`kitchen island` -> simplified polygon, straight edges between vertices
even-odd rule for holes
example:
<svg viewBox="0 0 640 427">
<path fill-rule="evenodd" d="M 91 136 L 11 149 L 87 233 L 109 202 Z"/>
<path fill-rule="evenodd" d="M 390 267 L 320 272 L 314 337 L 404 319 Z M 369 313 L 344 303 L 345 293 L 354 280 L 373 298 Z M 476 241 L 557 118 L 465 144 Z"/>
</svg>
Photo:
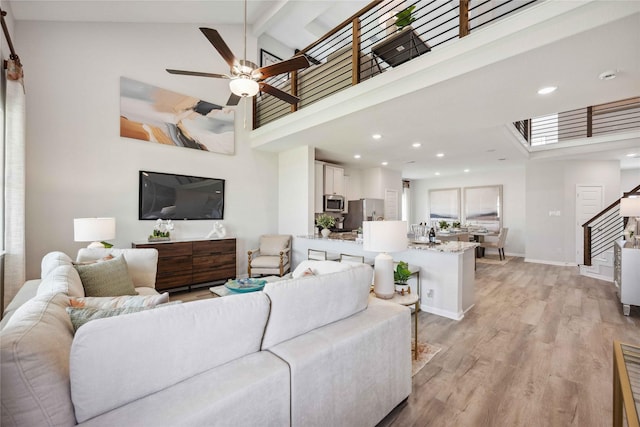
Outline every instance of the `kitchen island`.
<svg viewBox="0 0 640 427">
<path fill-rule="evenodd" d="M 421 310 L 456 320 L 461 320 L 466 312 L 474 305 L 475 269 L 475 248 L 479 244 L 471 242 L 450 241 L 437 244 L 411 243 L 406 251 L 392 253 L 394 261 L 404 261 L 420 269 L 418 289 Z M 316 236 L 294 236 L 292 249 L 293 265 L 296 265 L 307 258 L 308 249 L 321 250 L 333 255 L 346 254 L 366 257 L 364 261 L 372 264 L 377 253 L 364 251 L 362 243 L 357 243 L 352 233 L 333 233 L 327 238 Z M 416 278 L 412 278 L 409 283 L 412 289 L 416 288 Z"/>
</svg>

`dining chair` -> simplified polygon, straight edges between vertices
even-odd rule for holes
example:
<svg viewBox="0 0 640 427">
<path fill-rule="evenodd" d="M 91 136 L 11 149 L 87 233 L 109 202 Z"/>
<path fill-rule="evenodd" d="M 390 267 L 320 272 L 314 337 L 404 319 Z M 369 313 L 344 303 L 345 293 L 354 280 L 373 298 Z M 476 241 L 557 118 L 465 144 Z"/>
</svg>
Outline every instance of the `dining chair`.
<svg viewBox="0 0 640 427">
<path fill-rule="evenodd" d="M 501 228 L 498 236 L 498 240 L 494 242 L 483 242 L 479 245 L 483 248 L 497 248 L 500 260 L 506 259 L 504 252 L 504 247 L 506 239 L 508 232 L 508 227 L 503 227 L 505 228 Z"/>
<path fill-rule="evenodd" d="M 312 249 L 308 249 L 308 260 L 327 260 L 327 255 L 326 251 Z"/>
<path fill-rule="evenodd" d="M 359 256 L 341 253 L 340 256 L 340 262 L 364 263 L 364 256 Z"/>
</svg>

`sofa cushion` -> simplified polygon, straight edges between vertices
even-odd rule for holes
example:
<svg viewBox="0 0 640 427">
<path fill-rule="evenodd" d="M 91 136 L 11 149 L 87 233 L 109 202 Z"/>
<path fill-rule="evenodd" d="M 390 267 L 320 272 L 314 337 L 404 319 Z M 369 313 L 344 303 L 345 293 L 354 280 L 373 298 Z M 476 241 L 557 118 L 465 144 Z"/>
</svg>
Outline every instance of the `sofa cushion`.
<svg viewBox="0 0 640 427">
<path fill-rule="evenodd" d="M 290 239 L 290 235 L 264 235 L 260 237 L 260 255 L 267 256 L 279 256 L 280 252 L 288 248 Z"/>
<path fill-rule="evenodd" d="M 167 306 L 128 315 L 95 320 L 79 328 L 73 341 L 70 358 L 71 394 L 77 420 L 81 422 L 172 386 L 205 371 L 259 350 L 269 311 L 269 300 L 263 292 L 231 296 Z M 122 377 L 122 382 L 113 380 Z"/>
<path fill-rule="evenodd" d="M 83 262 L 101 259 L 109 255 L 115 257 L 122 255 L 127 262 L 129 274 L 133 282 L 135 287 L 144 287 L 155 288 L 155 284 L 157 271 L 158 251 L 153 248 L 132 248 L 128 249 L 108 248 L 81 248 L 78 252 L 76 262 Z"/>
<path fill-rule="evenodd" d="M 3 313 L 0 323 L 0 329 L 4 328 L 17 309 L 33 297 L 37 295 L 37 291 L 41 281 L 40 279 L 27 280 L 18 291 L 16 295 L 7 306 Z"/>
<path fill-rule="evenodd" d="M 280 264 L 280 256 L 274 256 L 270 255 L 268 256 L 261 256 L 256 258 L 252 260 L 251 265 L 252 268 L 268 268 L 272 269 L 274 268 L 278 268 Z M 286 265 L 288 262 L 288 257 L 283 255 L 283 265 Z"/>
<path fill-rule="evenodd" d="M 54 251 L 49 253 L 44 256 L 41 262 L 41 273 L 40 278 L 45 279 L 51 271 L 52 272 L 56 268 L 62 265 L 71 265 L 72 260 L 69 256 L 62 252 L 58 251 Z"/>
<path fill-rule="evenodd" d="M 38 287 L 37 295 L 39 295 L 62 293 L 69 296 L 82 297 L 86 295 L 78 272 L 71 263 L 61 265 L 55 268 L 45 276 Z"/>
<path fill-rule="evenodd" d="M 347 270 L 353 267 L 352 263 L 346 263 L 334 261 L 322 260 L 303 260 L 292 273 L 292 278 L 299 278 L 309 274 L 303 274 L 309 269 L 313 275 L 318 275 L 332 273 Z"/>
<path fill-rule="evenodd" d="M 281 281 L 266 284 L 264 290 L 271 301 L 271 310 L 262 345 L 262 349 L 267 349 L 279 343 L 290 339 L 327 324 L 340 320 L 365 309 L 367 306 L 373 271 L 368 264 L 360 264 L 340 272 Z"/>
<path fill-rule="evenodd" d="M 133 283 L 129 274 L 127 264 L 123 256 L 120 255 L 112 259 L 98 263 L 88 264 L 81 264 L 75 265 L 81 279 L 84 290 L 86 296 L 95 297 L 101 297 L 127 295 L 137 295 Z"/>
<path fill-rule="evenodd" d="M 61 294 L 44 294 L 33 298 L 20 307 L 16 311 L 0 334 L 0 363 L 2 414 L 1 425 L 6 426 L 16 425 L 25 426 L 62 425 L 75 425 L 76 421 L 70 397 L 69 374 L 69 357 L 73 334 L 73 328 L 65 309 L 68 303 L 68 296 Z"/>
</svg>

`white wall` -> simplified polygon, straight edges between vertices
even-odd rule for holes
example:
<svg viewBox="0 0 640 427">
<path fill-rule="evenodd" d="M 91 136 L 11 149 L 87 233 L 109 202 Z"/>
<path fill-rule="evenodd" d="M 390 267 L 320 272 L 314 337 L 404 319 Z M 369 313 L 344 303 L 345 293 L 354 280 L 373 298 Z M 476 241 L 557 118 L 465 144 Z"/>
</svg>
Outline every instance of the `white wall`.
<svg viewBox="0 0 640 427">
<path fill-rule="evenodd" d="M 620 171 L 620 186 L 621 184 L 620 193 L 621 194 L 625 192 L 628 192 L 640 184 L 640 169 L 626 169 Z"/>
<path fill-rule="evenodd" d="M 509 232 L 505 247 L 505 253 L 521 256 L 525 253 L 525 171 L 525 167 L 516 167 L 512 168 L 480 173 L 470 173 L 462 175 L 419 180 L 412 180 L 410 184 L 411 204 L 412 211 L 411 216 L 414 223 L 429 221 L 429 191 L 433 189 L 460 188 L 462 193 L 464 187 L 492 185 L 503 185 L 503 227 L 509 227 Z"/>
<path fill-rule="evenodd" d="M 576 265 L 576 185 L 604 185 L 604 207 L 619 198 L 620 180 L 620 166 L 618 161 L 558 161 L 529 162 L 526 172 L 526 204 L 527 208 L 526 227 L 526 260 L 563 265 Z M 560 216 L 550 216 L 549 211 L 560 211 Z"/>
<path fill-rule="evenodd" d="M 397 209 L 399 218 L 401 218 L 401 207 L 402 181 L 401 172 L 384 168 L 373 168 L 363 170 L 361 174 L 361 182 L 362 198 L 369 198 L 384 199 L 386 189 L 398 191 L 398 205 Z"/>
<path fill-rule="evenodd" d="M 303 146 L 279 153 L 279 225 L 278 229 L 280 234 L 302 235 L 313 234 L 314 223 L 315 193 L 315 151 L 313 147 Z"/>
<path fill-rule="evenodd" d="M 246 249 L 255 245 L 260 234 L 278 232 L 278 155 L 250 150 L 243 127 L 243 103 L 236 111 L 236 154 L 229 156 L 123 138 L 119 136 L 119 78 L 124 76 L 223 105 L 229 96 L 228 84 L 225 80 L 169 75 L 164 68 L 173 68 L 221 73 L 229 69 L 195 24 L 136 24 L 29 22 L 18 21 L 14 41 L 25 68 L 25 82 L 27 94 L 27 278 L 39 277 L 41 256 L 52 250 L 61 250 L 73 256 L 83 244 L 73 242 L 73 217 L 114 216 L 117 220 L 116 247 L 130 247 L 132 241 L 144 241 L 153 228 L 153 221 L 138 221 L 138 171 L 142 169 L 226 179 L 225 217 L 224 222 L 229 234 L 238 237 L 238 272 L 246 272 Z M 211 221 L 177 222 L 174 234 L 176 238 L 204 237 L 212 227 Z M 217 28 L 236 56 L 242 54 L 242 30 L 241 26 Z M 249 38 L 248 52 L 257 52 L 255 39 Z"/>
</svg>

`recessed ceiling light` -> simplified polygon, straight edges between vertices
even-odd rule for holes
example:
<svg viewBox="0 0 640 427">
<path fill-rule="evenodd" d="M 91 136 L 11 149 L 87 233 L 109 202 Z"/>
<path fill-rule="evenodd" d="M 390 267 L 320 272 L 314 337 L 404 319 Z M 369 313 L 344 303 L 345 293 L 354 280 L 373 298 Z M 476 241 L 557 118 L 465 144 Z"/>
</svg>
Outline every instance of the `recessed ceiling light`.
<svg viewBox="0 0 640 427">
<path fill-rule="evenodd" d="M 544 87 L 538 90 L 537 94 L 544 95 L 549 94 L 557 90 L 557 87 L 555 86 L 550 86 L 548 87 Z"/>
<path fill-rule="evenodd" d="M 440 172 L 435 172 L 435 175 L 438 176 L 440 175 Z"/>
<path fill-rule="evenodd" d="M 505 158 L 498 158 L 499 161 L 504 161 L 507 159 Z"/>
<path fill-rule="evenodd" d="M 444 153 L 437 153 L 436 156 L 440 158 L 444 157 Z"/>
<path fill-rule="evenodd" d="M 464 169 L 464 172 L 467 173 L 471 170 L 469 169 Z"/>
<path fill-rule="evenodd" d="M 417 148 L 421 147 L 421 143 L 417 142 L 415 143 L 414 144 L 413 142 L 412 147 Z"/>
<path fill-rule="evenodd" d="M 386 166 L 388 165 L 388 162 L 387 161 L 383 161 L 382 163 L 381 161 L 381 165 Z"/>
<path fill-rule="evenodd" d="M 356 159 L 360 159 L 361 157 L 361 155 L 359 154 L 355 154 L 353 157 Z"/>
<path fill-rule="evenodd" d="M 599 79 L 604 80 L 611 80 L 616 78 L 616 71 L 614 70 L 608 70 L 603 72 L 599 75 Z"/>
<path fill-rule="evenodd" d="M 373 134 L 372 137 L 374 139 L 381 139 L 382 137 L 382 135 L 380 134 Z"/>
<path fill-rule="evenodd" d="M 638 153 L 631 153 L 626 155 L 628 157 L 637 157 L 638 155 Z"/>
</svg>

